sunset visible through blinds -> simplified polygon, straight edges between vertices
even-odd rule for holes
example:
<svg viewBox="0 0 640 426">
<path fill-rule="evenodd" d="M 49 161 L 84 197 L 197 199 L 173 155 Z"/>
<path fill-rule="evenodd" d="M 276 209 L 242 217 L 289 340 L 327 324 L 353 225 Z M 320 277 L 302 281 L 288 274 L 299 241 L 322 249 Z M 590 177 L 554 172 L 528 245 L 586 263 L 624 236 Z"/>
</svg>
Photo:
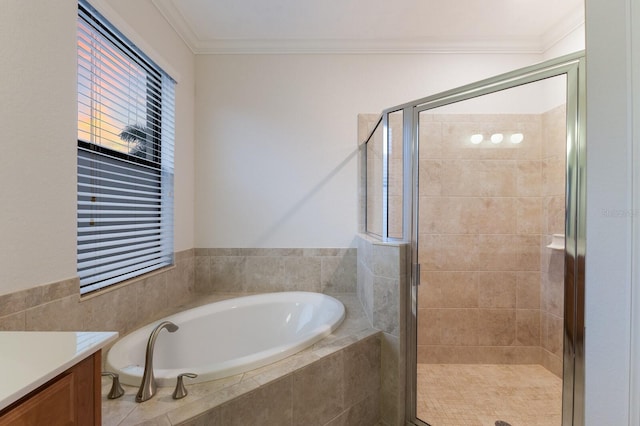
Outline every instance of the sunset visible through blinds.
<svg viewBox="0 0 640 426">
<path fill-rule="evenodd" d="M 104 36 L 91 28 L 84 21 L 78 21 L 78 139 L 128 154 L 138 144 L 134 141 L 125 141 L 119 136 L 127 126 L 136 125 L 145 128 L 147 123 L 147 73 L 141 66 L 126 57 L 109 43 Z"/>
</svg>

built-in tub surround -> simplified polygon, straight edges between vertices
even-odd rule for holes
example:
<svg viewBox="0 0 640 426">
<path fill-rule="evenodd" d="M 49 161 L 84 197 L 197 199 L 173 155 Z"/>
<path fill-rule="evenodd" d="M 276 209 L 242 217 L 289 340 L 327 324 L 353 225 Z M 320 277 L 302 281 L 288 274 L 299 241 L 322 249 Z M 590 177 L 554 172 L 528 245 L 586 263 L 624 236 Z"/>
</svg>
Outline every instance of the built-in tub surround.
<svg viewBox="0 0 640 426">
<path fill-rule="evenodd" d="M 261 416 L 251 409 L 265 406 L 258 402 L 267 395 L 275 397 L 268 404 L 274 414 L 282 407 L 275 402 L 281 401 L 289 407 L 293 406 L 293 419 L 307 412 L 316 418 L 332 417 L 324 423 L 335 421 L 339 424 L 358 424 L 354 419 L 365 419 L 364 425 L 375 424 L 378 412 L 380 338 L 368 322 L 356 298 L 356 248 L 237 249 L 193 249 L 176 253 L 175 266 L 80 298 L 78 279 L 72 279 L 0 296 L 0 330 L 117 331 L 123 336 L 141 326 L 189 307 L 229 297 L 228 293 L 241 291 L 254 292 L 293 290 L 318 291 L 335 295 L 343 301 L 340 292 L 356 301 L 352 308 L 347 302 L 347 318 L 336 334 L 285 361 L 281 361 L 272 368 L 265 367 L 254 374 L 194 385 L 187 383 L 188 397 L 178 401 L 171 399 L 172 388 L 160 388 L 156 396 L 143 404 L 133 402 L 136 390 L 127 393 L 112 410 L 105 408 L 112 402 L 105 399 L 111 384 L 103 377 L 103 417 L 105 424 L 136 424 L 152 417 L 175 410 L 170 418 L 177 422 L 186 421 L 199 413 L 209 412 L 199 424 L 208 425 L 207 416 L 225 416 L 237 410 Z M 350 357 L 366 361 L 368 352 L 377 358 L 372 361 L 371 374 L 362 372 Z M 354 373 L 367 382 L 356 385 L 347 385 Z M 349 318 L 349 311 L 362 312 L 354 327 Z M 210 296 L 213 291 L 226 292 L 224 296 Z M 324 399 L 326 404 L 316 405 L 313 399 Z M 283 378 L 267 386 L 273 377 Z M 366 390 L 372 390 L 365 398 L 359 399 Z M 168 424 L 163 414 L 160 424 Z M 227 284 L 222 278 L 236 279 Z M 296 393 L 292 394 L 288 386 L 294 386 Z M 249 286 L 250 280 L 260 286 Z M 337 395 L 329 391 L 339 389 Z M 132 405 L 126 405 L 130 396 Z M 190 406 L 182 411 L 184 403 Z M 327 385 L 317 387 L 317 382 Z"/>
<path fill-rule="evenodd" d="M 388 426 L 404 426 L 405 418 L 406 323 L 406 304 L 405 300 L 407 281 L 405 261 L 406 263 L 407 244 L 383 243 L 360 233 L 357 238 L 358 246 L 358 282 L 357 287 L 358 297 L 362 304 L 366 315 L 373 327 L 381 331 L 381 420 Z"/>
<path fill-rule="evenodd" d="M 79 296 L 79 282 L 77 278 L 62 281 L 0 296 L 0 330 L 29 331 L 116 331 L 121 335 L 163 316 L 195 297 L 194 274 L 194 249 L 175 253 L 175 265 L 86 296 Z"/>
<path fill-rule="evenodd" d="M 330 296 L 318 293 L 304 292 L 276 292 L 239 297 L 196 307 L 166 317 L 161 320 L 175 325 L 179 328 L 172 334 L 166 334 L 156 339 L 153 360 L 155 379 L 158 386 L 175 386 L 177 375 L 188 372 L 198 375 L 188 382 L 197 383 L 231 376 L 261 367 L 287 357 L 311 345 L 332 333 L 344 319 L 345 309 L 341 302 Z M 106 369 L 119 374 L 121 383 L 136 386 L 141 382 L 145 365 L 145 348 L 150 335 L 157 326 L 156 321 L 133 332 L 117 342 L 109 351 L 106 357 Z"/>
<path fill-rule="evenodd" d="M 216 292 L 262 292 L 285 291 L 307 291 L 325 293 L 348 293 L 356 291 L 356 248 L 196 248 L 195 278 L 196 290 L 200 293 L 208 294 Z"/>
<path fill-rule="evenodd" d="M 346 315 L 342 324 L 330 335 L 312 346 L 285 359 L 258 369 L 226 378 L 195 384 L 185 381 L 189 393 L 186 398 L 178 400 L 171 399 L 172 387 L 161 387 L 154 398 L 141 404 L 133 401 L 138 388 L 124 385 L 126 395 L 116 400 L 108 400 L 106 396 L 110 387 L 110 380 L 103 378 L 103 417 L 105 426 L 146 424 L 173 425 L 226 426 L 256 424 L 291 426 L 303 424 L 332 425 L 376 425 L 379 417 L 381 344 L 379 332 L 371 326 L 355 294 L 334 294 L 346 307 Z M 185 308 L 235 297 L 242 294 L 220 294 L 205 296 Z"/>
</svg>

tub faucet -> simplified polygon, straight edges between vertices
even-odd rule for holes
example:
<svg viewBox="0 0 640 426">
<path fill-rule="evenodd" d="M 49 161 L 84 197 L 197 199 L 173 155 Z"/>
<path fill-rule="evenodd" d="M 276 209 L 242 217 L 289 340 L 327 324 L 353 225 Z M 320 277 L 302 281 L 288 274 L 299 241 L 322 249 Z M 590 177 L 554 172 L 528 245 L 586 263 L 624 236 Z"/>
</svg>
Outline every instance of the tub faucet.
<svg viewBox="0 0 640 426">
<path fill-rule="evenodd" d="M 157 387 L 153 370 L 153 354 L 155 342 L 159 333 L 165 328 L 170 332 L 173 332 L 177 331 L 179 327 L 170 321 L 163 321 L 156 326 L 151 333 L 147 344 L 146 351 L 144 371 L 140 387 L 135 398 L 136 402 L 143 402 L 151 398 L 156 393 Z"/>
</svg>

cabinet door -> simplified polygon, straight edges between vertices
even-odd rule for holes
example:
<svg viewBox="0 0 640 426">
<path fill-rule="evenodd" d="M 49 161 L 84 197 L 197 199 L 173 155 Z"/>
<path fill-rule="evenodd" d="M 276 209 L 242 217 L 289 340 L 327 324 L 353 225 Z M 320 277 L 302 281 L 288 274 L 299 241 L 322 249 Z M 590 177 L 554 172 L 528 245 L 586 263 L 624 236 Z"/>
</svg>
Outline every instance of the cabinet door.
<svg viewBox="0 0 640 426">
<path fill-rule="evenodd" d="M 0 414 L 0 426 L 60 426 L 75 425 L 84 426 L 100 423 L 100 406 L 99 371 L 100 359 L 99 352 L 95 355 L 87 358 L 28 395 L 6 411 Z"/>
</svg>

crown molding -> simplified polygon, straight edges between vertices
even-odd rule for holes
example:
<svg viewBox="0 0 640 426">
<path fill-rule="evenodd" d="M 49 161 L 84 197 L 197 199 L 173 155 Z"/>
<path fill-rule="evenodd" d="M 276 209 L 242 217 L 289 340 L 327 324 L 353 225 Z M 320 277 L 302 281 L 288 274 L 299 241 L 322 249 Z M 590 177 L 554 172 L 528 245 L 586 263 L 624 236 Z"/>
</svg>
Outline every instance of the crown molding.
<svg viewBox="0 0 640 426">
<path fill-rule="evenodd" d="M 543 51 L 547 51 L 568 36 L 568 35 L 577 30 L 585 24 L 585 13 L 584 8 L 581 8 L 566 16 L 547 31 L 545 33 L 542 38 L 542 43 L 544 47 Z"/>
<path fill-rule="evenodd" d="M 199 54 L 403 54 L 450 53 L 532 53 L 539 54 L 543 52 L 543 47 L 538 39 L 529 39 L 515 40 L 493 39 L 459 40 L 440 38 L 433 38 L 422 40 L 358 40 L 350 39 L 312 40 L 280 39 L 214 40 L 197 43 L 193 48 L 194 53 Z"/>
<path fill-rule="evenodd" d="M 193 53 L 197 53 L 195 47 L 202 43 L 198 38 L 192 29 L 192 25 L 188 21 L 176 7 L 171 0 L 151 0 L 153 4 L 169 24 L 192 51 Z"/>
<path fill-rule="evenodd" d="M 379 39 L 373 40 L 351 39 L 225 39 L 203 40 L 198 37 L 189 21 L 182 14 L 172 0 L 152 0 L 153 4 L 182 39 L 194 54 L 366 54 L 485 54 L 489 53 L 500 54 L 542 54 L 584 23 L 584 12 L 569 15 L 555 26 L 542 37 L 516 38 L 477 38 L 473 40 L 436 37 L 425 39 Z"/>
</svg>

